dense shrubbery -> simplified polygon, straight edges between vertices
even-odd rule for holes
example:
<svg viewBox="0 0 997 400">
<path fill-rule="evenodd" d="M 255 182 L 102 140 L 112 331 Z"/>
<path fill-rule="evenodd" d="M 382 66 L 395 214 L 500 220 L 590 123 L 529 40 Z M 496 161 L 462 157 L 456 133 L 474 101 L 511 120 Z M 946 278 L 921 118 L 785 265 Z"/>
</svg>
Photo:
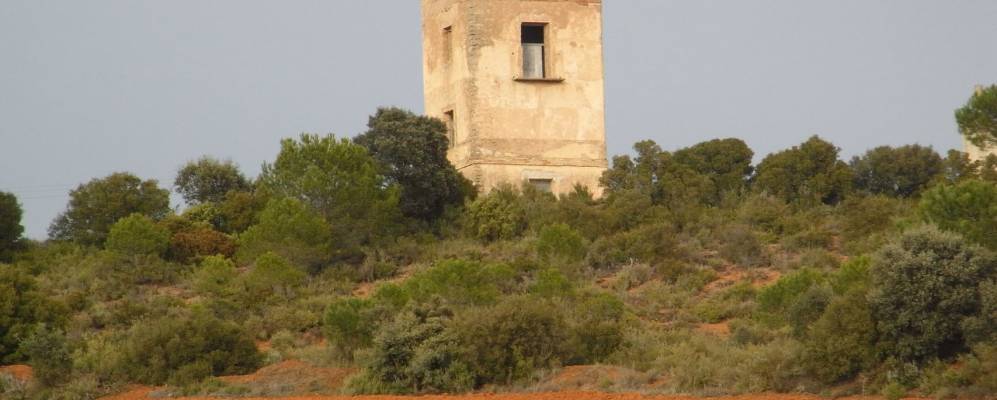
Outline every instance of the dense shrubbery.
<svg viewBox="0 0 997 400">
<path fill-rule="evenodd" d="M 500 187 L 475 198 L 468 183 L 447 163 L 442 123 L 393 108 L 372 115 L 368 131 L 353 141 L 310 135 L 284 141 L 277 159 L 265 165 L 257 183 L 245 178 L 233 164 L 205 158 L 182 167 L 175 184 L 190 206 L 180 214 L 170 212 L 166 191 L 125 173 L 95 180 L 73 191 L 67 210 L 53 225 L 50 243 L 23 241 L 17 200 L 0 194 L 0 261 L 0 310 L 0 360 L 35 365 L 38 388 L 12 388 L 43 398 L 93 398 L 122 383 L 170 384 L 172 393 L 246 394 L 207 377 L 248 372 L 266 363 L 292 359 L 357 370 L 347 388 L 356 393 L 457 393 L 486 387 L 527 388 L 561 366 L 604 363 L 631 369 L 614 382 L 598 382 L 600 388 L 717 394 L 768 391 L 901 394 L 915 387 L 939 396 L 992 394 L 997 350 L 997 266 L 994 253 L 997 159 L 975 163 L 956 151 L 942 159 L 926 146 L 879 147 L 845 164 L 834 145 L 816 137 L 752 166 L 753 151 L 738 139 L 713 140 L 670 152 L 650 141 L 635 144 L 635 157 L 619 156 L 602 178 L 606 195 L 597 199 L 583 186 L 558 197 L 529 185 Z"/>
</svg>

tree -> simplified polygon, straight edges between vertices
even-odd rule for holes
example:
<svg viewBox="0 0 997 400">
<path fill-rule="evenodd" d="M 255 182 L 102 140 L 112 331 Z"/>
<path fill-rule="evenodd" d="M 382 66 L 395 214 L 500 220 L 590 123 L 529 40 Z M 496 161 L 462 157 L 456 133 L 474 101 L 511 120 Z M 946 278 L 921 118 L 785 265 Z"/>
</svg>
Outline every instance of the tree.
<svg viewBox="0 0 997 400">
<path fill-rule="evenodd" d="M 262 304 L 271 299 L 290 300 L 295 296 L 298 287 L 304 283 L 306 276 L 304 272 L 283 258 L 269 251 L 257 258 L 248 273 L 244 275 L 242 283 L 251 306 Z"/>
<path fill-rule="evenodd" d="M 968 180 L 954 185 L 942 185 L 934 188 L 924 193 L 919 205 L 919 212 L 923 220 L 934 224 L 944 230 L 955 232 L 960 234 L 972 241 L 992 249 L 997 249 L 997 183 L 993 183 L 974 180 Z"/>
<path fill-rule="evenodd" d="M 12 193 L 0 192 L 0 260 L 6 259 L 5 253 L 11 251 L 18 245 L 24 230 L 21 221 L 23 213 L 21 207 L 16 198 Z"/>
<path fill-rule="evenodd" d="M 700 143 L 690 147 L 676 151 L 674 155 L 675 161 L 685 165 L 710 179 L 713 189 L 709 196 L 710 204 L 719 204 L 723 194 L 729 192 L 737 193 L 743 191 L 753 170 L 752 164 L 753 152 L 741 139 L 727 138 L 729 139 L 716 139 Z"/>
<path fill-rule="evenodd" d="M 135 213 L 141 214 L 158 221 L 170 213 L 169 200 L 169 191 L 158 187 L 157 180 L 143 180 L 129 173 L 115 173 L 104 178 L 92 180 L 70 192 L 70 200 L 66 211 L 57 217 L 49 229 L 49 235 L 52 239 L 73 241 L 85 245 L 100 245 L 104 243 L 112 225 L 120 219 Z"/>
<path fill-rule="evenodd" d="M 938 179 L 943 183 L 953 184 L 968 179 L 978 178 L 979 174 L 979 162 L 972 161 L 967 153 L 952 149 L 948 151 L 947 155 L 942 164 L 942 171 Z"/>
<path fill-rule="evenodd" d="M 447 127 L 443 122 L 435 118 L 420 116 L 398 108 L 381 108 L 368 120 L 368 131 L 354 138 L 354 142 L 366 148 L 374 159 L 379 163 L 388 183 L 397 183 L 400 188 L 399 208 L 405 216 L 431 222 L 440 216 L 447 206 L 461 205 L 474 189 L 473 185 L 458 172 L 447 158 L 448 140 L 446 136 Z"/>
<path fill-rule="evenodd" d="M 152 219 L 144 215 L 136 213 L 121 219 L 112 226 L 105 247 L 109 250 L 125 255 L 133 256 L 146 255 L 162 256 L 170 245 L 170 233 L 166 228 L 156 224 Z"/>
<path fill-rule="evenodd" d="M 960 131 L 964 137 L 974 144 L 980 147 L 989 147 L 997 144 L 997 84 L 983 89 L 974 94 L 963 107 L 957 110 L 955 114 Z"/>
<path fill-rule="evenodd" d="M 674 212 L 683 212 L 707 202 L 712 194 L 718 192 L 710 178 L 687 165 L 677 161 L 678 157 L 661 149 L 653 140 L 640 141 L 633 146 L 638 156 L 633 160 L 628 156 L 615 157 L 613 168 L 605 171 L 599 182 L 607 189 L 608 194 L 612 197 L 632 190 L 650 197 L 653 204 L 662 206 Z M 690 151 L 683 157 L 693 163 L 706 162 L 696 159 L 702 157 L 707 151 Z M 718 170 L 727 169 L 718 167 Z M 705 165 L 699 165 L 706 169 Z"/>
<path fill-rule="evenodd" d="M 874 258 L 871 270 L 872 288 L 869 299 L 880 337 L 880 344 L 885 353 L 900 360 L 919 362 L 937 358 L 946 358 L 966 350 L 966 340 L 962 325 L 967 319 L 979 316 L 981 309 L 980 285 L 995 276 L 997 261 L 992 254 L 977 246 L 968 244 L 958 235 L 941 231 L 929 225 L 916 228 L 906 233 L 880 250 Z"/>
<path fill-rule="evenodd" d="M 236 254 L 237 259 L 244 263 L 249 263 L 268 252 L 273 252 L 286 258 L 296 264 L 312 269 L 322 267 L 333 255 L 332 237 L 329 225 L 318 213 L 312 210 L 296 199 L 285 198 L 270 201 L 267 206 L 259 215 L 259 223 L 251 227 L 238 237 L 239 248 Z"/>
<path fill-rule="evenodd" d="M 220 161 L 210 157 L 206 156 L 194 161 L 189 162 L 179 170 L 174 182 L 178 192 L 183 196 L 186 202 L 190 205 L 205 203 L 221 203 L 230 191 L 248 191 L 251 186 L 249 181 L 232 161 Z"/>
<path fill-rule="evenodd" d="M 834 204 L 842 200 L 852 187 L 853 174 L 847 164 L 838 159 L 839 149 L 832 144 L 823 140 L 817 136 L 813 136 L 805 142 L 790 149 L 768 155 L 758 166 L 753 180 L 757 189 L 781 198 L 787 202 L 817 203 Z"/>
<path fill-rule="evenodd" d="M 281 151 L 273 163 L 264 164 L 258 184 L 264 192 L 275 197 L 289 197 L 297 199 L 312 209 L 321 213 L 334 229 L 338 240 L 351 245 L 363 244 L 390 231 L 396 225 L 399 216 L 397 187 L 391 185 L 379 171 L 379 167 L 365 148 L 346 139 L 339 140 L 331 135 L 323 136 L 304 134 L 298 140 L 286 139 L 281 142 Z"/>
<path fill-rule="evenodd" d="M 854 157 L 850 164 L 855 173 L 855 188 L 873 194 L 881 194 L 896 197 L 912 197 L 917 195 L 943 171 L 943 159 L 931 148 L 914 144 L 898 147 L 881 146 L 870 150 L 860 157 Z"/>
</svg>

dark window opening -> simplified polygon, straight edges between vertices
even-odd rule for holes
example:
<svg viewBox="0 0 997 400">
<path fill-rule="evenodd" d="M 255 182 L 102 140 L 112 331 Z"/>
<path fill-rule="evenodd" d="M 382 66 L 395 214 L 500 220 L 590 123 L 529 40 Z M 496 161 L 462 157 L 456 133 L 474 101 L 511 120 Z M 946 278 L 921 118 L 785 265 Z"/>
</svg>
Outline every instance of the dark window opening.
<svg viewBox="0 0 997 400">
<path fill-rule="evenodd" d="M 448 63 L 452 61 L 453 44 L 452 41 L 452 26 L 448 26 L 443 29 L 444 35 L 446 60 Z"/>
<path fill-rule="evenodd" d="M 521 37 L 523 52 L 523 78 L 532 79 L 541 79 L 546 77 L 546 48 L 545 37 L 546 25 L 540 24 L 522 24 Z"/>
<path fill-rule="evenodd" d="M 446 119 L 445 121 L 447 129 L 447 136 L 450 148 L 454 147 L 456 143 L 455 115 L 453 110 L 445 112 Z"/>
<path fill-rule="evenodd" d="M 548 193 L 552 192 L 552 179 L 529 179 L 529 183 L 542 192 Z"/>
</svg>

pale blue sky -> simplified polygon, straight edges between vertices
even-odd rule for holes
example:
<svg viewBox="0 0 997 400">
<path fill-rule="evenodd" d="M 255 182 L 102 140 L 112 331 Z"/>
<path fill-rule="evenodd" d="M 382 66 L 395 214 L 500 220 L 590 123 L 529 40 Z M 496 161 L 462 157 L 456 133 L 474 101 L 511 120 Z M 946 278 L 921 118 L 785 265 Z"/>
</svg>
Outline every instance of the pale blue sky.
<svg viewBox="0 0 997 400">
<path fill-rule="evenodd" d="M 368 116 L 378 105 L 394 105 L 422 111 L 419 9 L 417 0 L 310 1 L 188 0 L 155 1 L 117 0 L 71 1 L 4 0 L 0 10 L 0 189 L 17 193 L 26 211 L 25 224 L 32 238 L 43 238 L 49 222 L 65 207 L 68 191 L 79 183 L 119 170 L 171 184 L 176 169 L 184 162 L 206 154 L 235 160 L 251 175 L 276 154 L 279 138 L 310 132 L 352 136 L 362 130 Z M 605 0 L 605 37 L 609 154 L 627 153 L 634 141 L 650 138 L 671 149 L 718 137 L 741 137 L 760 155 L 796 144 L 817 133 L 839 145 L 848 157 L 880 144 L 922 143 L 942 151 L 961 146 L 952 115 L 970 94 L 974 84 L 997 82 L 997 1 L 987 0 L 725 0 Z"/>
</svg>

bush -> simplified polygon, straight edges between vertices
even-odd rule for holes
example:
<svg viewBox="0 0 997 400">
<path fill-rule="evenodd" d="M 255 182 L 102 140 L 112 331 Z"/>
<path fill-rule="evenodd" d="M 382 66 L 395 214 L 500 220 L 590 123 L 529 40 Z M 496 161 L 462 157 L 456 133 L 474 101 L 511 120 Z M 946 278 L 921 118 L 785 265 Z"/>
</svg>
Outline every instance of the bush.
<svg viewBox="0 0 997 400">
<path fill-rule="evenodd" d="M 450 393 L 466 391 L 474 388 L 475 378 L 464 361 L 459 344 L 447 327 L 451 324 L 452 312 L 438 304 L 430 303 L 424 306 L 416 307 L 399 314 L 391 323 L 383 325 L 374 340 L 374 345 L 371 353 L 364 363 L 364 370 L 361 377 L 353 381 L 355 391 L 370 393 L 433 393 L 446 392 Z"/>
<path fill-rule="evenodd" d="M 954 234 L 942 232 L 932 226 L 923 226 L 908 232 L 879 251 L 872 264 L 873 289 L 870 299 L 884 351 L 900 360 L 917 362 L 939 357 L 946 358 L 966 349 L 965 336 L 961 326 L 965 319 L 979 315 L 981 308 L 980 284 L 994 277 L 997 260 L 989 253 L 979 247 L 967 244 L 964 239 Z"/>
<path fill-rule="evenodd" d="M 494 306 L 473 310 L 460 317 L 455 328 L 456 338 L 464 349 L 470 369 L 478 378 L 480 384 L 492 383 L 507 384 L 529 377 L 535 370 L 557 366 L 567 357 L 565 345 L 568 340 L 568 329 L 558 308 L 547 302 L 525 297 L 511 297 Z"/>
<path fill-rule="evenodd" d="M 259 217 L 259 223 L 250 228 L 238 237 L 239 248 L 236 254 L 237 259 L 244 263 L 249 263 L 265 253 L 272 252 L 281 256 L 298 265 L 312 269 L 316 269 L 322 266 L 331 258 L 332 252 L 330 228 L 322 217 L 297 200 L 289 198 L 270 201 Z"/>
<path fill-rule="evenodd" d="M 472 202 L 466 211 L 467 225 L 473 237 L 486 241 L 505 240 L 519 237 L 526 229 L 527 223 L 518 193 L 512 187 L 500 187 Z"/>
<path fill-rule="evenodd" d="M 795 336 L 798 338 L 803 337 L 808 327 L 821 316 L 832 300 L 833 294 L 832 290 L 825 285 L 814 285 L 798 297 L 789 307 L 787 318 Z"/>
<path fill-rule="evenodd" d="M 989 248 L 997 250 L 997 183 L 970 180 L 951 186 L 939 186 L 924 193 L 920 203 L 919 210 L 922 217 L 925 221 L 936 225 L 941 229 L 958 233 L 962 235 L 969 240 Z"/>
<path fill-rule="evenodd" d="M 230 260 L 221 256 L 209 256 L 202 261 L 200 266 L 193 274 L 191 278 L 192 284 L 195 290 L 202 294 L 218 297 L 224 297 L 232 294 L 236 291 L 233 286 L 238 276 L 238 272 L 234 263 Z"/>
<path fill-rule="evenodd" d="M 624 264 L 633 263 L 642 263 L 657 264 L 670 259 L 680 258 L 682 254 L 676 237 L 678 233 L 674 227 L 668 224 L 658 223 L 643 225 L 633 230 L 599 238 L 590 247 L 588 257 L 589 263 L 596 268 L 614 268 Z"/>
<path fill-rule="evenodd" d="M 555 224 L 544 227 L 539 233 L 537 243 L 537 251 L 540 256 L 548 259 L 555 258 L 564 260 L 570 262 L 579 261 L 585 257 L 586 253 L 584 240 L 581 235 L 566 224 Z"/>
<path fill-rule="evenodd" d="M 432 267 L 415 275 L 403 284 L 405 294 L 416 302 L 424 302 L 436 297 L 440 297 L 450 305 L 459 306 L 493 304 L 513 282 L 515 274 L 511 268 L 502 264 L 484 264 L 462 260 L 452 260 L 438 263 Z"/>
<path fill-rule="evenodd" d="M 814 270 L 805 268 L 782 277 L 775 284 L 761 289 L 757 297 L 760 311 L 769 314 L 779 320 L 783 319 L 785 314 L 798 300 L 803 295 L 812 287 L 821 283 L 824 281 L 824 276 L 820 273 Z"/>
<path fill-rule="evenodd" d="M 236 324 L 220 320 L 203 313 L 194 313 L 190 315 L 164 317 L 136 324 L 129 331 L 127 337 L 120 350 L 121 359 L 117 369 L 136 382 L 152 385 L 193 383 L 210 376 L 243 374 L 254 371 L 262 363 L 262 356 L 257 350 L 251 335 Z"/>
<path fill-rule="evenodd" d="M 340 356 L 348 360 L 352 360 L 355 351 L 370 346 L 375 329 L 376 323 L 372 302 L 366 300 L 351 298 L 346 298 L 337 300 L 330 304 L 325 313 L 323 321 L 324 332 L 327 339 Z"/>
<path fill-rule="evenodd" d="M 156 224 L 151 218 L 141 214 L 133 214 L 118 221 L 112 226 L 105 245 L 107 249 L 123 255 L 133 256 L 148 255 L 162 256 L 169 246 L 170 234 L 166 228 Z"/>
<path fill-rule="evenodd" d="M 46 386 L 53 386 L 67 379 L 72 369 L 70 357 L 70 349 L 63 331 L 53 330 L 42 324 L 37 327 L 34 332 L 23 341 L 20 346 L 22 353 L 27 357 L 32 368 L 34 377 L 42 384 Z"/>
<path fill-rule="evenodd" d="M 185 264 L 199 261 L 205 257 L 219 255 L 226 257 L 234 257 L 236 250 L 236 243 L 230 236 L 205 226 L 199 226 L 177 232 L 171 236 L 167 257 L 174 261 Z"/>
<path fill-rule="evenodd" d="M 623 345 L 624 337 L 624 316 L 625 306 L 623 302 L 613 295 L 603 293 L 601 294 L 588 294 L 578 300 L 572 302 L 572 306 L 568 307 L 566 319 L 571 333 L 567 350 L 573 357 L 564 361 L 582 364 L 592 364 L 604 361 L 608 357 L 615 352 Z"/>
<path fill-rule="evenodd" d="M 25 360 L 25 356 L 18 349 L 21 338 L 28 338 L 37 324 L 46 324 L 53 328 L 59 328 L 64 324 L 66 311 L 62 305 L 55 302 L 38 290 L 35 278 L 9 265 L 0 264 L 0 363 L 13 363 Z"/>
<path fill-rule="evenodd" d="M 248 272 L 241 277 L 241 283 L 244 290 L 243 294 L 249 306 L 258 306 L 274 300 L 288 301 L 296 296 L 297 290 L 305 281 L 307 276 L 304 272 L 281 257 L 273 253 L 266 253 L 258 257 Z"/>
<path fill-rule="evenodd" d="M 875 360 L 876 328 L 869 306 L 862 291 L 854 291 L 834 300 L 807 332 L 803 362 L 809 373 L 826 383 L 831 384 L 854 377 L 857 373 L 870 366 Z"/>
<path fill-rule="evenodd" d="M 747 267 L 753 267 L 765 264 L 768 261 L 766 252 L 760 240 L 749 227 L 742 225 L 732 225 L 721 229 L 716 235 L 716 240 L 719 244 L 720 255 L 725 259 L 740 266 Z"/>
</svg>

